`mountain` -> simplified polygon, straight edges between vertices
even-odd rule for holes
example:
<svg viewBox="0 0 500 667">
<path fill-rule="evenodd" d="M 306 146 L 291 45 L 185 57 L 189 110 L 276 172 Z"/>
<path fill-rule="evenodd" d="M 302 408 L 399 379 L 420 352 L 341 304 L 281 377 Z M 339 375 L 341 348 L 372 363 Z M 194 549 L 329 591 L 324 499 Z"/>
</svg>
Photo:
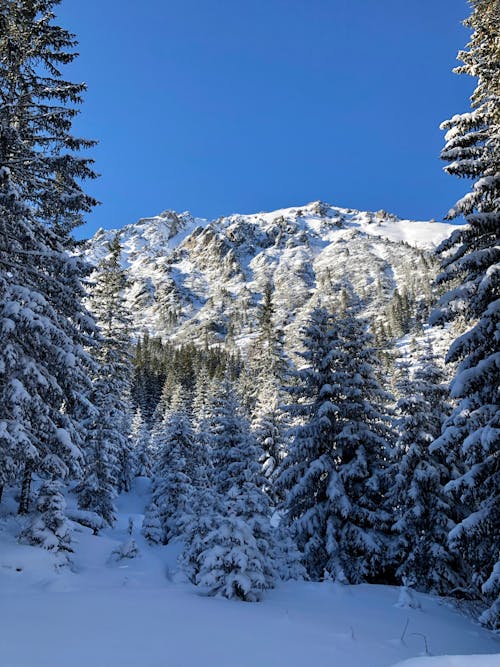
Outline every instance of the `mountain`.
<svg viewBox="0 0 500 667">
<path fill-rule="evenodd" d="M 194 217 L 189 214 L 166 211 L 155 217 L 144 218 L 119 230 L 100 230 L 83 246 L 86 257 L 95 265 L 107 252 L 107 243 L 118 233 L 123 250 L 122 259 L 130 280 L 126 295 L 137 335 L 144 331 L 179 342 L 212 343 L 226 341 L 244 349 L 256 328 L 262 295 L 267 282 L 272 285 L 276 322 L 285 332 L 287 341 L 293 341 L 311 306 L 337 299 L 341 285 L 353 287 L 361 298 L 360 305 L 365 315 L 386 323 L 396 290 L 409 296 L 414 306 L 432 300 L 430 285 L 437 269 L 431 252 L 455 227 L 449 224 L 403 220 L 385 211 L 367 212 L 335 207 L 319 201 L 304 206 L 248 215 L 232 215 L 211 221 Z"/>
</svg>

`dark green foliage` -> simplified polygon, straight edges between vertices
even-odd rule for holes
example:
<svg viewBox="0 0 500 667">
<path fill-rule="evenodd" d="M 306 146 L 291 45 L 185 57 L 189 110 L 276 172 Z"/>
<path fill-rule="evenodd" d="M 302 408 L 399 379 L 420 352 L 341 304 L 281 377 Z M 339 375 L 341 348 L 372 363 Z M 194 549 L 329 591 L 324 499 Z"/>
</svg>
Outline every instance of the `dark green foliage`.
<svg viewBox="0 0 500 667">
<path fill-rule="evenodd" d="M 437 323 L 463 316 L 472 326 L 450 346 L 447 362 L 459 362 L 457 373 L 451 385 L 451 394 L 459 403 L 446 423 L 442 435 L 432 446 L 458 471 L 446 487 L 452 498 L 463 507 L 463 519 L 450 534 L 450 546 L 463 557 L 468 573 L 470 595 L 483 597 L 493 607 L 481 617 L 483 621 L 493 627 L 499 623 L 498 595 L 500 591 L 500 568 L 498 549 L 500 517 L 500 460 L 499 456 L 500 412 L 498 397 L 500 381 L 500 248 L 498 242 L 500 219 L 500 67 L 498 32 L 500 21 L 500 6 L 497 0 L 471 0 L 472 13 L 465 23 L 473 32 L 466 50 L 458 53 L 462 64 L 454 71 L 476 77 L 477 85 L 471 98 L 472 111 L 452 117 L 441 126 L 448 131 L 441 156 L 448 164 L 446 170 L 453 175 L 474 180 L 472 190 L 456 203 L 448 214 L 449 218 L 465 215 L 468 225 L 457 229 L 441 246 L 444 270 L 437 281 L 451 288 L 441 301 L 439 311 L 431 317 Z"/>
<path fill-rule="evenodd" d="M 446 463 L 430 451 L 429 446 L 441 431 L 442 421 L 449 412 L 448 393 L 444 372 L 437 365 L 429 340 L 412 376 L 410 362 L 403 362 L 398 387 L 400 398 L 397 405 L 399 416 L 398 425 L 399 437 L 395 447 L 392 481 L 387 497 L 393 522 L 392 528 L 396 537 L 393 547 L 397 578 L 401 582 L 409 582 L 419 590 L 443 593 L 459 585 L 460 579 L 458 564 L 448 548 L 447 541 L 448 532 L 454 525 L 454 509 L 443 489 L 450 473 Z"/>
<path fill-rule="evenodd" d="M 298 384 L 288 389 L 296 402 L 289 407 L 292 415 L 300 419 L 289 453 L 283 463 L 278 485 L 285 497 L 286 519 L 297 538 L 299 547 L 304 553 L 304 563 L 310 576 L 316 579 L 322 578 L 325 571 L 338 581 L 384 581 L 386 541 L 389 518 L 383 507 L 386 479 L 385 470 L 387 466 L 393 437 L 387 404 L 390 398 L 381 388 L 374 375 L 375 354 L 365 323 L 357 319 L 349 307 L 343 317 L 334 317 L 319 307 L 312 312 L 304 336 L 304 352 L 300 354 L 306 365 L 296 372 Z"/>
<path fill-rule="evenodd" d="M 130 446 L 129 435 L 131 423 L 130 387 L 131 365 L 130 340 L 130 318 L 123 299 L 123 292 L 126 282 L 125 274 L 120 264 L 121 249 L 118 236 L 108 246 L 109 254 L 99 263 L 93 275 L 93 287 L 90 302 L 92 310 L 101 329 L 100 345 L 96 353 L 100 369 L 94 378 L 92 397 L 97 410 L 86 424 L 87 443 L 84 479 L 79 489 L 79 504 L 82 509 L 94 511 L 109 523 L 114 521 L 113 497 L 117 492 L 129 489 L 131 474 Z"/>
<path fill-rule="evenodd" d="M 209 379 L 222 378 L 227 369 L 233 379 L 239 375 L 242 363 L 240 356 L 228 352 L 221 347 L 201 348 L 192 344 L 178 345 L 163 342 L 160 338 L 152 338 L 145 334 L 137 343 L 135 350 L 132 393 L 134 405 L 140 407 L 144 420 L 151 425 L 153 420 L 153 414 L 159 403 L 162 403 L 161 414 L 168 406 L 173 393 L 179 385 L 189 393 L 194 393 L 197 376 L 202 370 L 206 371 Z"/>
<path fill-rule="evenodd" d="M 82 213 L 91 209 L 95 200 L 84 193 L 80 185 L 81 180 L 94 177 L 89 160 L 77 155 L 78 151 L 91 146 L 93 142 L 75 138 L 70 130 L 85 85 L 63 81 L 59 69 L 74 59 L 75 38 L 54 23 L 53 8 L 59 3 L 45 0 L 5 0 L 0 7 L 0 402 L 2 409 L 0 428 L 0 485 L 22 478 L 20 512 L 28 512 L 30 480 L 34 473 L 57 479 L 80 474 L 83 423 L 91 411 L 88 396 L 90 389 L 89 374 L 94 365 L 84 348 L 93 347 L 95 326 L 82 304 L 84 292 L 81 282 L 87 270 L 85 262 L 69 254 L 75 245 L 69 233 L 81 220 Z"/>
</svg>

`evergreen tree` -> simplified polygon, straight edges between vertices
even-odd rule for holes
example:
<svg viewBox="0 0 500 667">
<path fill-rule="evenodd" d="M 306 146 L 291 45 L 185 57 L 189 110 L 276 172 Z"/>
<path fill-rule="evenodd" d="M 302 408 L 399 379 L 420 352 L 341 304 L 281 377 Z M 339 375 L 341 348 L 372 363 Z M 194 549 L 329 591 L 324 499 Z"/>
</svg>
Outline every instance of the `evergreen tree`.
<svg viewBox="0 0 500 667">
<path fill-rule="evenodd" d="M 259 325 L 258 334 L 248 353 L 247 363 L 241 375 L 240 384 L 244 404 L 250 414 L 254 417 L 257 404 L 262 402 L 270 392 L 275 393 L 281 387 L 288 368 L 287 360 L 284 353 L 283 334 L 281 330 L 275 326 L 272 284 L 268 282 L 265 286 L 259 313 Z"/>
<path fill-rule="evenodd" d="M 58 554 L 58 565 L 66 565 L 69 561 L 67 554 L 73 551 L 71 543 L 71 532 L 65 513 L 66 504 L 60 482 L 53 480 L 46 480 L 42 485 L 38 494 L 37 507 L 38 514 L 25 532 L 21 535 L 21 539 L 25 540 L 34 545 L 39 545 Z"/>
<path fill-rule="evenodd" d="M 134 405 L 140 408 L 143 416 L 148 425 L 152 425 L 154 412 L 160 398 L 165 380 L 165 360 L 168 354 L 161 342 L 156 339 L 151 339 L 147 333 L 138 341 L 135 349 L 132 393 Z"/>
<path fill-rule="evenodd" d="M 274 325 L 274 310 L 272 285 L 269 281 L 265 286 L 259 316 L 259 333 L 253 348 L 249 366 L 246 373 L 244 394 L 250 397 L 249 405 L 252 417 L 251 423 L 254 436 L 263 452 L 263 472 L 268 481 L 266 489 L 274 500 L 273 482 L 278 466 L 285 454 L 286 442 L 286 432 L 285 417 L 281 407 L 283 403 L 283 385 L 289 369 L 284 352 L 283 333 Z"/>
<path fill-rule="evenodd" d="M 464 518 L 450 534 L 450 546 L 462 557 L 469 572 L 470 592 L 492 603 L 500 585 L 498 559 L 498 527 L 500 523 L 500 469 L 498 453 L 498 431 L 500 424 L 498 397 L 500 355 L 498 351 L 500 251 L 498 243 L 500 216 L 500 67 L 498 35 L 500 8 L 497 0 L 471 0 L 472 14 L 464 23 L 474 31 L 467 48 L 458 55 L 463 64 L 454 71 L 477 77 L 477 85 L 471 98 L 472 111 L 453 117 L 441 126 L 448 131 L 441 157 L 449 163 L 446 169 L 448 173 L 475 181 L 472 190 L 456 203 L 449 213 L 448 218 L 464 215 L 468 224 L 455 230 L 441 246 L 444 271 L 438 279 L 440 283 L 459 283 L 441 299 L 440 310 L 430 318 L 434 324 L 463 315 L 473 325 L 450 346 L 447 362 L 460 362 L 451 387 L 451 395 L 459 402 L 432 449 L 445 455 L 460 473 L 445 487 L 462 506 Z M 498 608 L 484 614 L 481 620 L 492 625 L 498 622 Z"/>
<path fill-rule="evenodd" d="M 151 524 L 151 515 L 154 515 L 156 506 L 165 544 L 171 540 L 181 535 L 191 509 L 194 481 L 198 473 L 196 455 L 196 445 L 188 411 L 186 394 L 180 388 L 174 397 L 171 409 L 166 412 L 161 429 L 158 434 L 160 448 L 153 481 L 153 502 L 146 518 Z"/>
<path fill-rule="evenodd" d="M 96 407 L 91 416 L 85 423 L 87 429 L 85 455 L 86 459 L 84 477 L 77 490 L 79 508 L 94 512 L 110 525 L 116 521 L 116 508 L 114 503 L 117 493 L 118 482 L 117 473 L 119 467 L 116 438 L 116 429 L 112 422 L 107 421 L 112 417 L 112 407 L 106 399 L 107 381 L 95 381 L 94 386 L 94 398 Z"/>
<path fill-rule="evenodd" d="M 344 316 L 334 318 L 322 307 L 312 311 L 303 341 L 304 349 L 301 355 L 306 365 L 296 372 L 298 384 L 288 389 L 297 402 L 290 406 L 291 413 L 301 418 L 278 480 L 278 485 L 286 496 L 284 507 L 286 518 L 296 536 L 299 548 L 304 554 L 304 562 L 309 575 L 318 580 L 326 573 L 336 580 L 355 583 L 366 580 L 383 580 L 388 517 L 382 508 L 386 477 L 384 473 L 393 438 L 386 404 L 389 397 L 381 388 L 374 374 L 375 355 L 365 323 L 355 317 L 352 308 L 348 307 Z"/>
<path fill-rule="evenodd" d="M 277 576 L 272 559 L 273 555 L 269 538 L 269 526 L 268 519 L 252 512 L 261 510 L 259 505 L 253 507 L 249 501 L 255 499 L 257 494 L 243 497 L 236 486 L 231 488 L 225 498 L 219 497 L 220 505 L 213 510 L 209 516 L 208 528 L 199 557 L 200 566 L 196 578 L 196 583 L 204 588 L 211 595 L 222 595 L 227 598 L 235 598 L 247 601 L 258 601 L 264 590 L 273 587 Z"/>
<path fill-rule="evenodd" d="M 287 440 L 286 441 L 287 427 L 285 414 L 282 408 L 283 400 L 282 394 L 277 387 L 267 381 L 261 389 L 252 422 L 252 430 L 257 443 L 263 452 L 263 474 L 267 480 L 266 489 L 272 499 L 274 499 L 274 482 L 280 465 L 286 454 Z"/>
<path fill-rule="evenodd" d="M 131 427 L 132 469 L 135 476 L 151 477 L 153 469 L 153 460 L 151 446 L 151 435 L 147 424 L 143 419 L 141 408 L 139 406 L 135 412 Z"/>
<path fill-rule="evenodd" d="M 82 509 L 95 511 L 111 524 L 115 518 L 112 500 L 116 492 L 129 489 L 131 476 L 130 445 L 129 439 L 130 425 L 130 408 L 131 356 L 129 351 L 130 317 L 124 304 L 123 293 L 126 282 L 125 275 L 120 263 L 121 248 L 117 235 L 108 246 L 109 254 L 98 265 L 93 275 L 94 284 L 90 300 L 91 307 L 101 329 L 102 339 L 96 355 L 100 363 L 99 371 L 94 380 L 93 397 L 97 410 L 87 425 L 87 439 L 85 477 L 79 489 L 79 504 Z"/>
<path fill-rule="evenodd" d="M 142 526 L 142 532 L 145 538 L 152 544 L 160 544 L 163 542 L 164 532 L 162 528 L 159 509 L 155 502 L 152 500 L 146 511 Z"/>
<path fill-rule="evenodd" d="M 193 414 L 193 425 L 196 433 L 197 441 L 207 446 L 208 440 L 206 436 L 207 432 L 210 414 L 210 406 L 212 393 L 215 391 L 215 382 L 211 380 L 207 367 L 203 366 L 200 370 L 197 375 L 193 400 L 192 410 Z"/>
<path fill-rule="evenodd" d="M 446 465 L 429 451 L 429 446 L 440 433 L 442 421 L 449 412 L 448 395 L 444 372 L 437 365 L 429 340 L 427 346 L 411 379 L 411 366 L 405 363 L 398 389 L 401 396 L 398 402 L 399 420 L 399 437 L 396 445 L 393 482 L 388 497 L 390 510 L 396 514 L 393 527 L 396 537 L 394 548 L 398 580 L 407 581 L 420 590 L 443 593 L 458 585 L 457 565 L 447 546 L 447 534 L 453 526 L 453 509 L 444 491 L 444 485 L 449 475 Z"/>
<path fill-rule="evenodd" d="M 219 495 L 226 495 L 231 487 L 236 484 L 240 486 L 245 483 L 247 473 L 250 480 L 260 479 L 261 469 L 259 462 L 261 452 L 257 446 L 250 432 L 248 422 L 240 404 L 231 381 L 226 377 L 218 386 L 212 398 L 210 409 L 211 456 L 213 469 L 213 487 Z"/>
<path fill-rule="evenodd" d="M 72 34 L 54 24 L 55 15 L 54 10 L 61 0 L 4 0 L 0 14 L 0 80 L 2 104 L 0 108 L 2 133 L 0 153 L 3 172 L 20 201 L 30 205 L 30 213 L 37 221 L 48 224 L 67 239 L 67 233 L 82 222 L 82 212 L 89 211 L 98 202 L 84 193 L 79 183 L 83 179 L 96 178 L 91 168 L 92 161 L 77 155 L 77 151 L 91 147 L 95 142 L 74 137 L 71 133 L 72 120 L 78 112 L 75 106 L 81 103 L 86 84 L 75 84 L 62 79 L 60 68 L 74 60 L 77 42 Z"/>
<path fill-rule="evenodd" d="M 0 9 L 0 304 L 0 402 L 2 409 L 0 424 L 0 485 L 22 478 L 19 512 L 28 512 L 31 477 L 34 472 L 55 480 L 80 473 L 82 438 L 81 421 L 89 412 L 89 374 L 93 364 L 85 348 L 92 344 L 95 326 L 82 304 L 84 293 L 81 281 L 86 271 L 85 262 L 67 252 L 74 249 L 70 231 L 81 222 L 82 212 L 89 211 L 96 202 L 84 193 L 79 183 L 83 179 L 94 177 L 89 160 L 77 155 L 78 150 L 91 146 L 92 142 L 76 138 L 71 133 L 71 123 L 85 86 L 64 81 L 59 70 L 75 58 L 73 36 L 54 24 L 53 8 L 58 2 L 46 0 L 5 0 Z"/>
<path fill-rule="evenodd" d="M 213 415 L 211 419 L 212 469 L 210 489 L 202 489 L 199 497 L 196 514 L 187 530 L 187 537 L 182 559 L 185 569 L 193 582 L 204 587 L 211 595 L 220 594 L 226 597 L 252 601 L 259 599 L 262 591 L 273 586 L 278 575 L 277 562 L 277 547 L 270 523 L 269 502 L 262 489 L 263 480 L 259 462 L 261 452 L 252 437 L 249 426 L 244 417 L 230 381 L 226 378 L 221 385 L 212 405 Z"/>
</svg>

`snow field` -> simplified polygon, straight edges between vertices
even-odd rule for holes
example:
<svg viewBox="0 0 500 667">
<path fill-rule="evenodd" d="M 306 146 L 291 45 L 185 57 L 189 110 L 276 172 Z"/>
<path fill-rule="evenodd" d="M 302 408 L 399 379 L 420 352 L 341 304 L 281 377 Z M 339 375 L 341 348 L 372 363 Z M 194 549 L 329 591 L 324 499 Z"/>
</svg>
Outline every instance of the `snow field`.
<svg viewBox="0 0 500 667">
<path fill-rule="evenodd" d="M 133 491 L 118 498 L 119 517 L 116 526 L 95 537 L 89 528 L 79 527 L 75 535 L 74 569 L 55 569 L 53 556 L 43 549 L 17 544 L 12 533 L 19 520 L 6 513 L 15 506 L 6 502 L 0 520 L 0 667 L 11 667 L 273 667 L 389 667 L 404 660 L 425 655 L 425 641 L 431 655 L 466 654 L 462 657 L 423 658 L 404 663 L 405 667 L 498 667 L 500 646 L 492 635 L 432 596 L 417 595 L 422 609 L 398 608 L 399 588 L 379 586 L 341 586 L 333 583 L 289 582 L 267 593 L 261 603 L 245 603 L 206 597 L 186 581 L 177 564 L 180 544 L 151 548 L 140 534 L 144 508 L 150 495 L 147 480 L 137 479 Z M 111 552 L 130 538 L 135 540 L 141 553 L 135 559 L 110 560 Z M 129 517 L 133 521 L 132 535 L 128 534 Z"/>
</svg>

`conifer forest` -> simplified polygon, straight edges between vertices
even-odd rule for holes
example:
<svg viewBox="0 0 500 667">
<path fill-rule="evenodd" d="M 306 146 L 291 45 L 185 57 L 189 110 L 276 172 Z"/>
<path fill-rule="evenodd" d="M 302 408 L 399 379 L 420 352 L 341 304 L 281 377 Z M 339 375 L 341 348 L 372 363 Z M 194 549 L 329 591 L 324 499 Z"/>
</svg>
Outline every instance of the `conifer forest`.
<svg viewBox="0 0 500 667">
<path fill-rule="evenodd" d="M 500 665 L 500 407 L 500 7 L 497 0 L 469 0 L 468 43 L 459 45 L 456 73 L 473 81 L 474 93 L 443 125 L 441 158 L 449 179 L 464 179 L 466 194 L 450 207 L 445 222 L 413 222 L 387 212 L 342 208 L 320 201 L 264 213 L 204 219 L 171 210 L 82 240 L 77 231 L 99 203 L 93 196 L 95 138 L 78 136 L 76 116 L 85 113 L 86 84 L 68 80 L 79 39 L 58 22 L 59 0 L 0 0 L 0 599 L 0 667 L 214 665 L 380 667 L 392 665 L 478 667 Z"/>
</svg>

